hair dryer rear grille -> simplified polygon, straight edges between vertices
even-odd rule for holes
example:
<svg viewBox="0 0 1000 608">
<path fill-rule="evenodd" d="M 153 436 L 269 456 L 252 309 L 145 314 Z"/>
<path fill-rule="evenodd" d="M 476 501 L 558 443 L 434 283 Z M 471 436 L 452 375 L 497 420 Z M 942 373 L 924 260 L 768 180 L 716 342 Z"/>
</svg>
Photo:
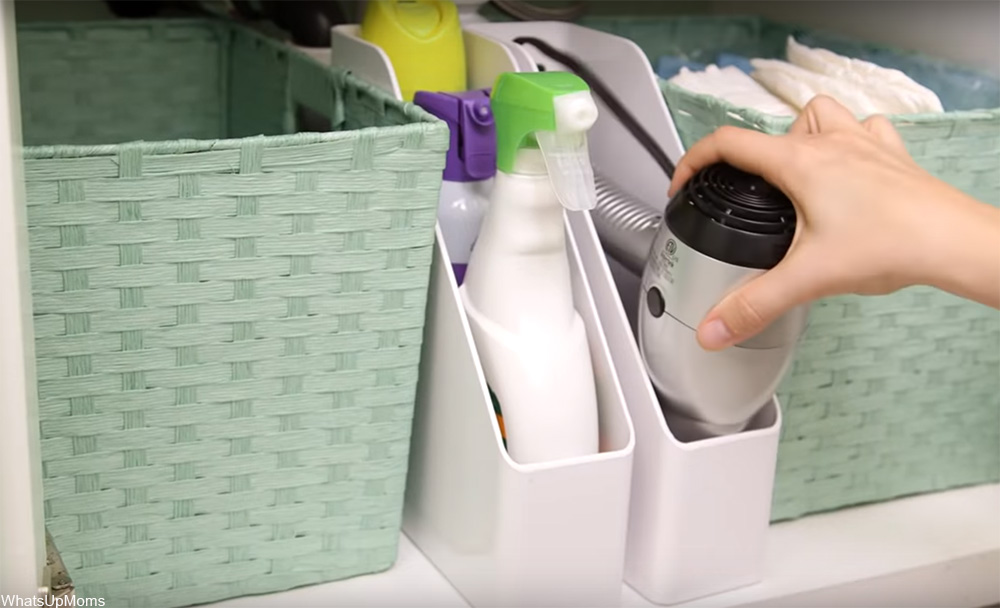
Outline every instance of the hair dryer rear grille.
<svg viewBox="0 0 1000 608">
<path fill-rule="evenodd" d="M 794 234 L 796 215 L 792 203 L 782 192 L 759 177 L 745 173 L 729 165 L 720 164 L 705 168 L 692 178 L 687 185 L 690 203 L 715 221 L 723 225 L 754 234 Z"/>
</svg>

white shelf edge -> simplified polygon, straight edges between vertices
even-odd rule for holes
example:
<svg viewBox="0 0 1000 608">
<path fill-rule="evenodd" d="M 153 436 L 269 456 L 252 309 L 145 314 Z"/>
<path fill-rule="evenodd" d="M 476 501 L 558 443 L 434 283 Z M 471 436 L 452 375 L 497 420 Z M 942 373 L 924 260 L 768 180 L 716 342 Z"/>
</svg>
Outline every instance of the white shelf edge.
<svg viewBox="0 0 1000 608">
<path fill-rule="evenodd" d="M 990 484 L 894 500 L 774 524 L 769 531 L 766 580 L 757 585 L 674 606 L 678 608 L 809 607 L 849 606 L 974 608 L 1000 603 L 1000 484 Z M 470 606 L 406 537 L 402 536 L 397 564 L 386 572 L 269 595 L 241 598 L 211 605 L 215 608 L 339 607 Z M 629 587 L 623 587 L 622 606 L 632 608 L 654 607 Z"/>
</svg>

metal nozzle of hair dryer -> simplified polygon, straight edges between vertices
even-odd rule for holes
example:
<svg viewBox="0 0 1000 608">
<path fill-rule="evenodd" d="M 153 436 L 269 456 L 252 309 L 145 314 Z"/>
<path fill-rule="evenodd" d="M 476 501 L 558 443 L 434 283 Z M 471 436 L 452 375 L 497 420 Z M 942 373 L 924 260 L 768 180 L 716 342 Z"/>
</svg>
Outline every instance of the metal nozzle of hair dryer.
<svg viewBox="0 0 1000 608">
<path fill-rule="evenodd" d="M 597 202 L 591 214 L 599 238 L 607 254 L 635 274 L 642 274 L 651 247 L 662 219 L 662 215 L 641 202 L 630 197 L 601 174 L 595 174 Z"/>
</svg>

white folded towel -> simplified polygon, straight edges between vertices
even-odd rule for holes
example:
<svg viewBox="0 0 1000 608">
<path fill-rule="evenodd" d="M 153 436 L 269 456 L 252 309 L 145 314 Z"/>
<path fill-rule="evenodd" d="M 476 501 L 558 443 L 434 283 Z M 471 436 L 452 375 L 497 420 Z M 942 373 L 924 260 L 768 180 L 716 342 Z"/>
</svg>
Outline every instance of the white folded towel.
<svg viewBox="0 0 1000 608">
<path fill-rule="evenodd" d="M 856 84 L 814 72 L 784 61 L 769 59 L 751 59 L 751 64 L 755 68 L 752 74 L 753 78 L 771 92 L 799 110 L 803 109 L 810 100 L 817 95 L 827 95 L 837 100 L 856 116 L 866 116 L 880 112 L 878 103 L 871 99 L 865 90 Z"/>
<path fill-rule="evenodd" d="M 787 61 L 768 59 L 751 59 L 751 65 L 755 68 L 752 77 L 774 94 L 800 110 L 816 95 L 823 94 L 836 99 L 860 118 L 875 114 L 899 114 L 943 112 L 942 104 L 936 95 L 898 70 L 884 68 L 873 63 L 842 56 L 825 49 L 808 48 L 789 37 L 787 45 Z"/>
<path fill-rule="evenodd" d="M 773 94 L 740 69 L 734 66 L 720 68 L 712 63 L 702 71 L 692 71 L 685 67 L 669 81 L 694 92 L 711 95 L 727 101 L 737 106 L 754 108 L 768 114 L 780 116 L 793 116 L 797 114 L 797 110 Z"/>
</svg>

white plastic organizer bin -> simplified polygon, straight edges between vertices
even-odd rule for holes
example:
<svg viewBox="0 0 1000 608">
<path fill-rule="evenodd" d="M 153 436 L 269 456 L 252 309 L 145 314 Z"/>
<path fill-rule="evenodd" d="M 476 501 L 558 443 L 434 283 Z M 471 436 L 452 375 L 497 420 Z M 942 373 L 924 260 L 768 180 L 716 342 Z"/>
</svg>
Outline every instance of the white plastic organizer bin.
<svg viewBox="0 0 1000 608">
<path fill-rule="evenodd" d="M 567 213 L 566 230 L 575 304 L 586 325 L 599 397 L 600 453 L 587 457 L 527 466 L 516 463 L 507 454 L 447 251 L 439 224 L 435 244 L 404 513 L 404 532 L 473 606 L 611 606 L 619 604 L 624 570 L 635 435 L 607 341 L 608 329 L 596 302 L 617 298 L 613 283 L 598 272 L 599 281 L 591 283 L 589 261 L 604 258 L 588 214 Z M 335 64 L 352 70 L 355 75 L 400 97 L 398 81 L 385 52 L 359 38 L 356 24 L 332 29 L 331 56 Z M 515 71 L 511 52 L 495 42 L 466 30 L 465 37 L 468 89 L 490 88 L 501 71 Z M 609 317 L 613 324 L 623 320 Z"/>
<path fill-rule="evenodd" d="M 744 433 L 722 437 L 699 437 L 677 420 L 665 418 L 645 368 L 628 317 L 635 317 L 639 279 L 603 255 L 590 216 L 580 215 L 569 218 L 574 238 L 596 246 L 580 247 L 581 258 L 589 280 L 627 406 L 635 424 L 636 444 L 625 574 L 625 581 L 651 602 L 673 604 L 716 594 L 761 581 L 781 424 L 780 405 L 773 398 Z M 609 86 L 675 162 L 683 149 L 648 59 L 636 45 L 627 39 L 567 23 L 553 22 L 470 24 L 466 29 L 505 47 L 515 59 L 514 70 L 567 69 L 531 45 L 513 42 L 519 37 L 534 37 L 578 59 Z M 627 194 L 660 211 L 666 206 L 667 177 L 600 100 L 600 118 L 591 133 L 591 152 L 596 171 L 625 188 Z"/>
</svg>

